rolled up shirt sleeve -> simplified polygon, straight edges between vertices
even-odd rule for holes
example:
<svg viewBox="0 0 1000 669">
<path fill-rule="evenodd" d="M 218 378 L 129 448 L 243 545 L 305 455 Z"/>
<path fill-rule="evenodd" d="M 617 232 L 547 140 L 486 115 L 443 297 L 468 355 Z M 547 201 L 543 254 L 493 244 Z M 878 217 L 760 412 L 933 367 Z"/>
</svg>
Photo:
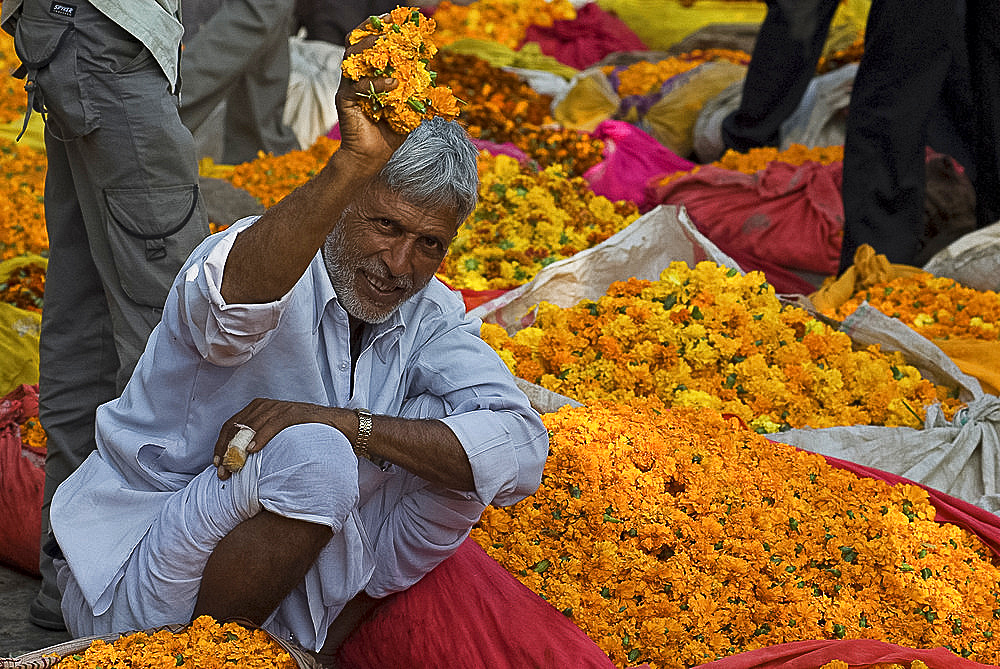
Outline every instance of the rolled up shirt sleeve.
<svg viewBox="0 0 1000 669">
<path fill-rule="evenodd" d="M 422 348 L 410 380 L 417 391 L 439 396 L 444 404 L 444 417 L 440 418 L 454 433 L 464 448 L 472 468 L 476 494 L 484 505 L 510 506 L 537 491 L 548 452 L 548 432 L 541 419 L 497 353 L 479 337 L 480 320 L 467 318 L 461 325 L 441 334 Z"/>
<path fill-rule="evenodd" d="M 277 301 L 257 304 L 228 304 L 222 296 L 221 289 L 227 259 L 237 235 L 252 224 L 258 217 L 250 217 L 239 221 L 226 231 L 212 236 L 211 243 L 200 253 L 191 254 L 197 260 L 181 272 L 180 293 L 185 316 L 193 340 L 200 353 L 208 361 L 219 366 L 235 366 L 245 362 L 267 343 L 290 299 L 291 291 Z"/>
</svg>

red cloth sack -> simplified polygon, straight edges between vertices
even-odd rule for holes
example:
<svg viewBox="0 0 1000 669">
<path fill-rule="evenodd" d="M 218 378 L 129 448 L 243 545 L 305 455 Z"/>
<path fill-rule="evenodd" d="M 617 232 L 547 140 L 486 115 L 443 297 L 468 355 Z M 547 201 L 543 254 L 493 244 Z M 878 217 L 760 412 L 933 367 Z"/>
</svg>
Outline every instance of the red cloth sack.
<svg viewBox="0 0 1000 669">
<path fill-rule="evenodd" d="M 578 70 L 583 70 L 597 63 L 609 54 L 622 51 L 646 51 L 647 47 L 631 28 L 615 15 L 603 9 L 594 1 L 579 7 L 575 20 L 556 20 L 551 27 L 528 26 L 524 42 L 537 42 L 542 53 Z"/>
<path fill-rule="evenodd" d="M 986 665 L 963 658 L 945 648 L 923 649 L 913 649 L 879 641 L 865 639 L 845 640 L 822 640 L 793 642 L 750 651 L 698 666 L 696 669 L 815 669 L 833 660 L 843 660 L 852 669 L 861 669 L 884 663 L 894 663 L 908 668 L 913 660 L 920 660 L 930 669 L 995 669 L 995 665 Z"/>
<path fill-rule="evenodd" d="M 343 669 L 369 669 L 374 667 L 453 668 L 523 669 L 530 667 L 589 669 L 614 669 L 614 665 L 604 652 L 576 625 L 510 574 L 469 537 L 455 553 L 408 590 L 396 595 L 386 603 L 346 641 L 338 656 Z"/>
<path fill-rule="evenodd" d="M 21 385 L 0 400 L 0 562 L 33 575 L 39 575 L 39 552 L 41 529 L 41 507 L 44 483 L 44 450 L 37 451 L 22 445 L 20 422 L 38 415 L 37 385 Z"/>
<path fill-rule="evenodd" d="M 843 206 L 841 198 L 841 162 L 825 165 L 815 162 L 807 162 L 799 166 L 773 160 L 766 168 L 752 175 L 711 165 L 652 189 L 656 203 L 684 205 L 697 228 L 727 254 L 755 257 L 780 267 L 828 276 L 837 273 L 843 229 Z"/>
</svg>

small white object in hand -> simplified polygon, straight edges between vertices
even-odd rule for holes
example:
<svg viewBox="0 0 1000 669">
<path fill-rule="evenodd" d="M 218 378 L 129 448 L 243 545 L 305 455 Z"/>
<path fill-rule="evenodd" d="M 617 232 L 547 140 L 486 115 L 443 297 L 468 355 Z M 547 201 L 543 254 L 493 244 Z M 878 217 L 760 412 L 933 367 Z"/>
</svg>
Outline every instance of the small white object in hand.
<svg viewBox="0 0 1000 669">
<path fill-rule="evenodd" d="M 237 472 L 244 466 L 247 456 L 247 450 L 253 443 L 256 432 L 248 426 L 236 423 L 235 426 L 239 428 L 236 434 L 229 442 L 225 453 L 222 460 L 222 465 L 227 469 L 233 472 Z"/>
</svg>

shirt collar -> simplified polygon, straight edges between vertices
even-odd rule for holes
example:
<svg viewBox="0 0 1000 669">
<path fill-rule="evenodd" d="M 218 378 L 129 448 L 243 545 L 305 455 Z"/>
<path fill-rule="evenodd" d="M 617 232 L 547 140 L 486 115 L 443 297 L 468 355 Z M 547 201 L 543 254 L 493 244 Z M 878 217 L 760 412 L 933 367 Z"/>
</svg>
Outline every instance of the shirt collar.
<svg viewBox="0 0 1000 669">
<path fill-rule="evenodd" d="M 311 278 L 314 288 L 313 292 L 314 296 L 312 331 L 314 335 L 318 330 L 330 303 L 335 302 L 339 310 L 343 311 L 331 282 L 322 257 L 323 252 L 319 251 L 310 266 Z M 403 315 L 404 309 L 397 308 L 386 321 L 372 326 L 373 332 L 373 339 L 378 339 L 384 334 L 399 328 L 401 333 L 407 327 Z M 411 300 L 418 296 L 413 296 Z"/>
</svg>

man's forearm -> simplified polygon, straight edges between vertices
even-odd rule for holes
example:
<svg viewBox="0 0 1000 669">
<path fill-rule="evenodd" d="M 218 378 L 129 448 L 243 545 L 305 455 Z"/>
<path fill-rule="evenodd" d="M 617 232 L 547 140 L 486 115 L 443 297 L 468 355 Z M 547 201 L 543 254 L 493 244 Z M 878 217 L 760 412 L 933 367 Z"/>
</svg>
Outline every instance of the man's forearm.
<svg viewBox="0 0 1000 669">
<path fill-rule="evenodd" d="M 471 465 L 462 444 L 444 422 L 431 419 L 408 419 L 377 415 L 372 418 L 372 429 L 367 448 L 374 458 L 387 460 L 435 485 L 455 490 L 471 491 L 476 489 Z M 353 445 L 357 438 L 356 433 L 348 436 Z"/>
<path fill-rule="evenodd" d="M 265 212 L 259 220 L 238 235 L 228 256 L 221 291 L 227 303 L 249 304 L 275 301 L 288 292 L 300 278 L 344 210 L 380 168 L 360 161 L 352 163 L 349 154 L 337 151 L 320 174 L 294 191 Z"/>
</svg>

